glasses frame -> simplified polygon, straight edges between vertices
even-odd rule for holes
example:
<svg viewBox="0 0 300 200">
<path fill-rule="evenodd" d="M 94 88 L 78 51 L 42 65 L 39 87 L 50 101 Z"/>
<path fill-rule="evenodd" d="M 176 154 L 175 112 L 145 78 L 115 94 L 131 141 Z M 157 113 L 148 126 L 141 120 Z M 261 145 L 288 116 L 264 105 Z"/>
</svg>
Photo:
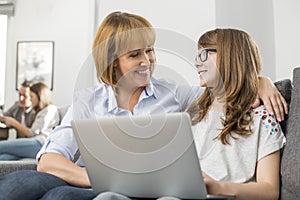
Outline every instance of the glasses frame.
<svg viewBox="0 0 300 200">
<path fill-rule="evenodd" d="M 203 49 L 196 55 L 195 60 L 197 63 L 198 61 L 205 62 L 207 60 L 208 56 L 208 52 L 217 52 L 217 51 L 216 49 L 212 49 L 206 48 L 207 49 Z"/>
</svg>

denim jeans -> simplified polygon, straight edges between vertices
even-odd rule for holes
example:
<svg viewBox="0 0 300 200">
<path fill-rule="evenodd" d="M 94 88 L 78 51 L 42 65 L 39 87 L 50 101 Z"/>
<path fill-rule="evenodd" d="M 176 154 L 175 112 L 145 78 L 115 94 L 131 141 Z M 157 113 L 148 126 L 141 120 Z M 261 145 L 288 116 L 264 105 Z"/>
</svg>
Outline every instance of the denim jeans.
<svg viewBox="0 0 300 200">
<path fill-rule="evenodd" d="M 48 200 L 78 200 L 88 200 L 93 199 L 96 195 L 91 189 L 75 187 L 68 184 L 61 179 L 53 175 L 46 173 L 40 172 L 33 170 L 20 170 L 4 176 L 0 177 L 0 199 L 19 200 L 33 200 L 37 199 Z"/>
<path fill-rule="evenodd" d="M 35 158 L 38 152 L 42 146 L 40 142 L 38 140 L 31 138 L 19 138 L 21 139 L 10 140 L 0 141 L 0 160 L 18 160 L 22 158 Z"/>
</svg>

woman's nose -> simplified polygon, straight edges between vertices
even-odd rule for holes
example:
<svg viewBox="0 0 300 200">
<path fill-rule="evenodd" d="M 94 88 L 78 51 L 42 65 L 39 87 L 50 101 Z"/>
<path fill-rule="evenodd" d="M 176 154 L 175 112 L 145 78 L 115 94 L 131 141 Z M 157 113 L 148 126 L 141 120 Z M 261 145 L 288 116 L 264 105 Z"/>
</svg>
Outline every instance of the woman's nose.
<svg viewBox="0 0 300 200">
<path fill-rule="evenodd" d="M 143 66 L 147 66 L 151 64 L 151 60 L 150 56 L 146 53 L 144 53 L 141 60 L 140 65 Z"/>
</svg>

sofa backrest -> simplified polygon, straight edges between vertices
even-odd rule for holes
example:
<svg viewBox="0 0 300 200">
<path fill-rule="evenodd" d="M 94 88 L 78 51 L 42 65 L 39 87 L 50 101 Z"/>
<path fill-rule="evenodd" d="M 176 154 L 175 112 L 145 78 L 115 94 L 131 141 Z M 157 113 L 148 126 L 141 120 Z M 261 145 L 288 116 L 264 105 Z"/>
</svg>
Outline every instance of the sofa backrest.
<svg viewBox="0 0 300 200">
<path fill-rule="evenodd" d="M 274 83 L 277 88 L 280 92 L 290 107 L 291 98 L 292 94 L 292 84 L 290 79 L 284 79 L 279 81 L 278 81 Z M 280 123 L 282 130 L 284 134 L 287 134 L 287 124 L 289 116 L 290 115 L 285 115 L 285 120 L 281 122 Z"/>
<path fill-rule="evenodd" d="M 70 106 L 65 106 L 63 107 L 59 107 L 58 109 L 60 120 L 59 124 L 60 124 L 67 111 L 69 107 Z"/>
<path fill-rule="evenodd" d="M 296 200 L 300 199 L 300 67 L 296 67 L 293 72 L 293 87 L 291 91 L 291 102 L 290 102 L 288 119 L 286 121 L 286 129 L 285 131 L 287 142 L 282 154 L 281 165 L 281 200 Z"/>
</svg>

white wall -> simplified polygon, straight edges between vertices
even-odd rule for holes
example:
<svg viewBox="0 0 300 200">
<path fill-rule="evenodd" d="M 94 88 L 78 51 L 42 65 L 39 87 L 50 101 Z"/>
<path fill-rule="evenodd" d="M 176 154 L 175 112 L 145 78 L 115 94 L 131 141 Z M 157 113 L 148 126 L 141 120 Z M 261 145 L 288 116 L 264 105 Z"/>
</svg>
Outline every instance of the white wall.
<svg viewBox="0 0 300 200">
<path fill-rule="evenodd" d="M 300 65 L 299 53 L 300 37 L 300 28 L 299 24 L 300 12 L 300 0 L 253 0 L 249 1 L 233 0 L 216 0 L 216 26 L 226 26 L 242 28 L 251 34 L 258 44 L 261 52 L 263 63 L 263 69 L 262 74 L 269 76 L 274 81 L 286 78 L 292 78 L 292 69 L 296 66 Z"/>
<path fill-rule="evenodd" d="M 216 0 L 216 23 L 217 27 L 231 27 L 240 29 L 244 30 L 250 34 L 254 39 L 259 47 L 262 59 L 263 64 L 263 68 L 261 74 L 269 76 L 273 81 L 276 77 L 275 49 L 274 29 L 273 6 L 273 0 L 253 0 L 249 1 L 233 0 Z"/>
<path fill-rule="evenodd" d="M 16 71 L 16 47 L 17 41 L 28 40 L 32 41 L 37 40 L 50 40 L 55 42 L 54 69 L 54 75 L 53 102 L 60 106 L 69 105 L 72 101 L 72 96 L 76 79 L 82 65 L 90 52 L 94 26 L 93 23 L 94 1 L 78 0 L 27 0 L 16 1 L 15 14 L 8 19 L 7 64 L 6 77 L 5 98 L 6 108 L 10 106 L 13 102 L 17 100 L 17 95 L 15 83 Z M 84 78 L 87 83 L 91 82 L 92 78 Z M 91 74 L 84 74 L 83 77 L 87 77 Z"/>
<path fill-rule="evenodd" d="M 285 78 L 292 78 L 292 69 L 296 66 L 300 66 L 300 21 L 299 23 L 300 15 L 300 0 L 274 0 L 274 11 L 275 33 L 275 38 L 276 76 L 276 81 Z"/>
</svg>

